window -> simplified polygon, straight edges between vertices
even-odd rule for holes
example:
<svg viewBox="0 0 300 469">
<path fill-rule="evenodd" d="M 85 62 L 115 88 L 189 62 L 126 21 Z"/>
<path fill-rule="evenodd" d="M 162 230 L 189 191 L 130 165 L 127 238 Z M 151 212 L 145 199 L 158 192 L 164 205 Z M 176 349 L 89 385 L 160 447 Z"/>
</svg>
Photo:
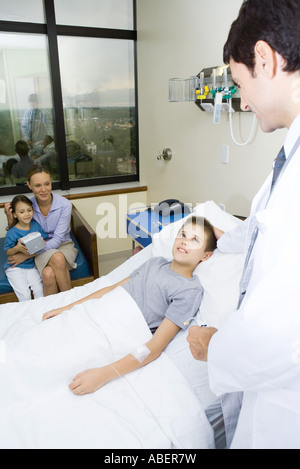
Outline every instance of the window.
<svg viewBox="0 0 300 469">
<path fill-rule="evenodd" d="M 0 38 L 0 181 L 0 186 L 17 186 L 25 184 L 27 172 L 34 163 L 45 162 L 53 174 L 54 180 L 58 180 L 58 163 L 54 145 L 53 108 L 48 56 L 47 39 L 45 35 L 35 35 L 16 33 L 1 33 Z"/>
<path fill-rule="evenodd" d="M 134 84 L 134 53 L 132 41 L 126 41 L 95 38 L 77 38 L 64 36 L 59 38 L 59 51 L 64 109 L 64 117 L 67 141 L 68 171 L 71 179 L 94 176 L 101 177 L 135 174 L 136 168 L 136 149 L 131 143 L 131 138 L 135 125 L 135 116 L 133 111 L 135 107 Z"/>
<path fill-rule="evenodd" d="M 34 164 L 44 164 L 50 169 L 55 188 L 67 189 L 73 187 L 132 181 L 138 180 L 138 142 L 136 84 L 136 33 L 133 28 L 134 22 L 134 0 L 87 0 L 83 3 L 76 0 L 27 0 L 25 9 L 23 0 L 8 2 L 0 0 L 1 13 L 0 18 L 0 194 L 13 194 L 24 191 L 27 171 Z"/>
<path fill-rule="evenodd" d="M 9 1 L 5 0 L 0 0 L 0 20 L 16 22 L 21 22 L 44 23 L 45 19 L 43 5 L 43 0 L 13 0 Z"/>
<path fill-rule="evenodd" d="M 133 4 L 132 0 L 85 0 L 83 8 L 82 4 L 82 0 L 55 0 L 56 19 L 58 24 L 84 26 L 102 28 L 133 30 L 134 25 L 133 10 Z"/>
</svg>

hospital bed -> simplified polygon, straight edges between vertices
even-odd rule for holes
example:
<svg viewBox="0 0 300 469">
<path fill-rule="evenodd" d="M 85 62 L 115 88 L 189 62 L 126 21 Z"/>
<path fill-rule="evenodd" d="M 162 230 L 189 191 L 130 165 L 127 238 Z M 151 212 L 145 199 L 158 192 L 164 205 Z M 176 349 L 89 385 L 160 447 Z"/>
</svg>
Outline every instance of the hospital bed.
<svg viewBox="0 0 300 469">
<path fill-rule="evenodd" d="M 180 331 L 159 358 L 143 368 L 111 382 L 93 394 L 75 397 L 67 387 L 73 377 L 81 371 L 110 363 L 131 352 L 151 338 L 150 332 L 136 304 L 121 287 L 99 300 L 92 300 L 46 322 L 42 322 L 42 313 L 70 303 L 99 289 L 120 281 L 152 256 L 162 256 L 171 260 L 174 237 L 183 222 L 182 220 L 164 228 L 160 233 L 154 236 L 153 243 L 109 274 L 90 283 L 60 294 L 23 303 L 11 303 L 0 307 L 0 448 L 49 448 L 162 449 L 182 449 L 225 448 L 226 440 L 220 399 L 209 390 L 207 364 L 193 359 L 186 340 L 188 331 Z M 238 298 L 238 287 L 243 264 L 243 254 L 224 253 L 216 250 L 211 259 L 199 265 L 194 273 L 200 277 L 204 290 L 203 301 L 196 317 L 197 321 L 218 328 L 236 306 Z M 197 206 L 194 212 L 207 218 L 215 226 L 227 232 L 243 222 L 224 212 L 212 201 Z"/>
</svg>

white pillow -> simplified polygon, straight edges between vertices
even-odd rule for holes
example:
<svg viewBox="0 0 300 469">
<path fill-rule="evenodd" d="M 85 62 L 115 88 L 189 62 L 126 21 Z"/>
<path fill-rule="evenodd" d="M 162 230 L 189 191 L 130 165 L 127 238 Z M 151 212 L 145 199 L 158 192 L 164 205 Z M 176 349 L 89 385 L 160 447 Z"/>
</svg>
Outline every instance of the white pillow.
<svg viewBox="0 0 300 469">
<path fill-rule="evenodd" d="M 164 257 L 170 261 L 172 258 L 172 250 L 174 241 L 179 230 L 188 218 L 194 215 L 205 217 L 211 224 L 225 232 L 229 231 L 243 223 L 241 220 L 220 209 L 221 208 L 212 201 L 208 201 L 197 206 L 189 216 L 174 223 L 169 224 L 158 233 L 153 236 L 152 251 L 153 257 L 160 256 Z"/>
<path fill-rule="evenodd" d="M 244 258 L 243 254 L 224 253 L 216 249 L 213 255 L 209 260 L 202 263 L 195 269 L 194 274 L 198 276 L 204 289 L 204 294 L 201 306 L 198 315 L 200 321 L 208 325 L 218 328 L 230 312 L 234 311 L 237 306 L 239 294 L 239 284 L 242 273 Z M 193 212 L 189 217 L 193 215 L 203 216 L 214 226 L 226 232 L 242 224 L 242 221 L 222 210 L 212 201 L 208 201 L 196 207 Z M 153 237 L 152 250 L 152 256 L 161 256 L 172 261 L 172 250 L 175 238 L 180 228 L 188 217 L 165 227 L 162 231 Z"/>
</svg>

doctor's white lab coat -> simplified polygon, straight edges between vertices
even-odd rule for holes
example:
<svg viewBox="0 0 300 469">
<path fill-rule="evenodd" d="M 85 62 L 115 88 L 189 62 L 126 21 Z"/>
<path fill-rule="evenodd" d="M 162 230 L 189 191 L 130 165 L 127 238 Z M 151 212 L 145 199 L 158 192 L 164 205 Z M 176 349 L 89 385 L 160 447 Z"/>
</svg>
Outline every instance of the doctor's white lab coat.
<svg viewBox="0 0 300 469">
<path fill-rule="evenodd" d="M 211 340 L 208 353 L 208 366 L 211 390 L 218 395 L 239 392 L 243 392 L 243 402 L 231 448 L 300 448 L 300 146 L 278 182 L 266 208 L 272 176 L 269 177 L 253 201 L 249 225 L 255 221 L 260 229 L 253 253 L 253 270 L 247 293 L 240 309 L 234 312 Z M 284 145 L 287 157 L 300 134 L 300 114 L 290 128 Z M 230 236 L 230 242 L 234 242 L 233 232 Z M 223 240 L 226 246 L 226 234 Z"/>
</svg>

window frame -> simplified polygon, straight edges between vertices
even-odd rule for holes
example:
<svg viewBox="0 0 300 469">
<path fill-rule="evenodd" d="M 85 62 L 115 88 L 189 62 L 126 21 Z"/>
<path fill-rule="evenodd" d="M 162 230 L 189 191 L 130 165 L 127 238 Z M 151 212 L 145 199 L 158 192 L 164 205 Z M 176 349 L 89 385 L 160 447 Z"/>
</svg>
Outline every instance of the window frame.
<svg viewBox="0 0 300 469">
<path fill-rule="evenodd" d="M 102 186 L 110 184 L 118 184 L 122 183 L 135 182 L 140 180 L 139 160 L 139 134 L 138 101 L 137 58 L 136 2 L 136 0 L 132 0 L 133 4 L 133 30 L 100 28 L 81 26 L 73 26 L 56 24 L 54 0 L 43 0 L 45 16 L 45 24 L 24 22 L 6 21 L 0 20 L 0 32 L 6 32 L 34 34 L 44 34 L 47 38 L 48 44 L 50 77 L 53 105 L 54 120 L 53 125 L 55 130 L 56 140 L 56 149 L 59 156 L 60 177 L 60 181 L 52 183 L 53 190 L 67 190 L 78 187 Z M 111 176 L 74 180 L 69 179 L 63 103 L 58 46 L 58 36 L 80 37 L 91 38 L 127 40 L 133 41 L 134 59 L 135 114 L 136 128 L 136 174 L 130 175 Z M 0 195 L 11 195 L 28 192 L 27 186 L 4 186 L 0 188 Z"/>
</svg>

